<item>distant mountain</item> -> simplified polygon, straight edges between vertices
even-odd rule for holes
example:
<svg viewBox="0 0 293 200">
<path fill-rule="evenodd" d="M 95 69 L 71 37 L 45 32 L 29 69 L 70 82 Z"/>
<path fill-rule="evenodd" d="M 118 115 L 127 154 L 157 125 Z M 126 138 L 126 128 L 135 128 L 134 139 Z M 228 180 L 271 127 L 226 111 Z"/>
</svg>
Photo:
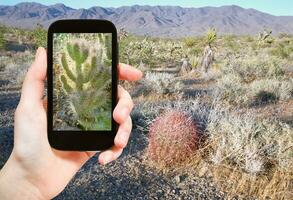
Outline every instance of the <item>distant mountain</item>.
<svg viewBox="0 0 293 200">
<path fill-rule="evenodd" d="M 74 18 L 87 19 L 107 19 L 113 22 L 119 28 L 123 27 L 130 32 L 135 34 L 156 36 L 163 37 L 180 37 L 196 35 L 201 35 L 205 33 L 209 27 L 215 27 L 220 34 L 235 34 L 240 35 L 253 34 L 257 33 L 265 28 L 269 28 L 276 34 L 282 32 L 293 33 L 293 16 L 275 16 L 252 9 L 245 9 L 238 6 L 207 7 L 197 8 L 184 8 L 177 6 L 126 6 L 115 8 L 92 7 L 88 9 L 75 9 L 68 7 L 63 4 L 58 4 L 47 6 L 37 3 L 21 3 L 14 6 L 0 6 L 0 23 L 12 26 L 27 28 L 35 27 L 39 23 L 46 27 L 54 21 L 60 19 Z"/>
</svg>

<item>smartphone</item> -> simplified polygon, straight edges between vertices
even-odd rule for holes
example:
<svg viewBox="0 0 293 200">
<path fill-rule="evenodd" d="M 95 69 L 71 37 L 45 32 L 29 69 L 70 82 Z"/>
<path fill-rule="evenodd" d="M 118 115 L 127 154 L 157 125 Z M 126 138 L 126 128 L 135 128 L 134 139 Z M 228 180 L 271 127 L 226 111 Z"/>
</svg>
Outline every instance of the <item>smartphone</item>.
<svg viewBox="0 0 293 200">
<path fill-rule="evenodd" d="M 51 24 L 48 30 L 48 38 L 47 59 L 48 63 L 47 74 L 47 90 L 48 102 L 47 119 L 48 137 L 50 145 L 54 148 L 59 150 L 82 151 L 91 151 L 104 150 L 109 148 L 114 145 L 114 140 L 117 130 L 117 125 L 113 118 L 113 110 L 117 103 L 117 90 L 118 80 L 117 73 L 118 55 L 117 30 L 112 22 L 104 20 L 81 20 L 60 20 Z"/>
</svg>

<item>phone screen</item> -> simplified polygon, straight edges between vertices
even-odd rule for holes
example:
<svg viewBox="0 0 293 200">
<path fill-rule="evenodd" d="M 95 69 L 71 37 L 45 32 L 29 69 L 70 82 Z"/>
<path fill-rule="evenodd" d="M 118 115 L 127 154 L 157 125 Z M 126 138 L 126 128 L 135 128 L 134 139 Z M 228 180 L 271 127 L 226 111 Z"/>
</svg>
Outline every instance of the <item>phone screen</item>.
<svg viewBox="0 0 293 200">
<path fill-rule="evenodd" d="M 54 33 L 53 36 L 53 130 L 58 131 L 110 131 L 112 126 L 112 71 L 112 33 Z"/>
</svg>

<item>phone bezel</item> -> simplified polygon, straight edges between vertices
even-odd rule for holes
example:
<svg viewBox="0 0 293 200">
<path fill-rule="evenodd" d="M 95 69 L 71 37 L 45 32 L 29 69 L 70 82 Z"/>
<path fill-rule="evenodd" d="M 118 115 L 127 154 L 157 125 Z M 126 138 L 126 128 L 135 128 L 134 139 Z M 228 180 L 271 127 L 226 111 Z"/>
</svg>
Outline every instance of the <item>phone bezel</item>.
<svg viewBox="0 0 293 200">
<path fill-rule="evenodd" d="M 47 111 L 47 127 L 49 143 L 54 148 L 59 150 L 82 151 L 94 151 L 107 149 L 114 145 L 114 139 L 116 135 L 118 126 L 113 117 L 113 111 L 118 101 L 117 96 L 118 75 L 118 71 L 117 67 L 118 63 L 118 52 L 117 31 L 114 24 L 111 22 L 106 20 L 72 19 L 66 20 L 58 20 L 51 24 L 48 30 L 47 57 L 48 66 L 47 69 L 47 86 L 48 106 Z M 69 131 L 57 131 L 53 130 L 53 33 L 112 33 L 112 131 Z"/>
</svg>

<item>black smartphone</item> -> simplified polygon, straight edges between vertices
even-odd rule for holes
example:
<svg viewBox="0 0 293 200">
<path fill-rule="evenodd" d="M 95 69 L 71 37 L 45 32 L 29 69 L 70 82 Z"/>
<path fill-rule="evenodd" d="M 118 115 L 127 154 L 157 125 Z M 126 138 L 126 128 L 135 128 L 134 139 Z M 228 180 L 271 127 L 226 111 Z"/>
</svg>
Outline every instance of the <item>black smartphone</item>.
<svg viewBox="0 0 293 200">
<path fill-rule="evenodd" d="M 47 80 L 47 86 L 48 104 L 47 117 L 48 137 L 50 145 L 54 148 L 60 150 L 89 151 L 104 150 L 109 148 L 114 145 L 114 140 L 117 130 L 117 125 L 113 118 L 113 111 L 117 103 L 118 69 L 117 71 L 118 57 L 117 30 L 112 22 L 104 20 L 60 20 L 51 24 L 48 30 L 48 46 L 47 53 L 48 57 Z"/>
</svg>

